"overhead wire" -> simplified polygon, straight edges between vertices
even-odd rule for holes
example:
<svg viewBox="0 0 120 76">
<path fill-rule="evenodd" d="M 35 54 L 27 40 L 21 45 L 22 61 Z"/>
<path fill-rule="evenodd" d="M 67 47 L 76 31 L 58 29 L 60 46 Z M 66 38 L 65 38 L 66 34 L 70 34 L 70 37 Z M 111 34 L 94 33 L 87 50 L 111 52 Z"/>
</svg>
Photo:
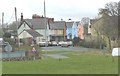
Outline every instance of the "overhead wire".
<svg viewBox="0 0 120 76">
<path fill-rule="evenodd" d="M 13 11 L 11 16 L 8 22 L 6 23 L 9 24 L 11 22 L 14 16 L 14 11 Z"/>
</svg>

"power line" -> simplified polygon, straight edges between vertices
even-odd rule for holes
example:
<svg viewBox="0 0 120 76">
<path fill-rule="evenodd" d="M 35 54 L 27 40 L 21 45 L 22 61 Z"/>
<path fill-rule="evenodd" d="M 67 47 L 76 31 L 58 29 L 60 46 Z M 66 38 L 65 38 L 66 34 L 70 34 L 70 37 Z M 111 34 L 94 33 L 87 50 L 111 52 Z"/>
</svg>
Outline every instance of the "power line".
<svg viewBox="0 0 120 76">
<path fill-rule="evenodd" d="M 12 14 L 8 22 L 6 23 L 9 24 L 10 23 L 14 16 L 14 9 L 12 13 Z"/>
</svg>

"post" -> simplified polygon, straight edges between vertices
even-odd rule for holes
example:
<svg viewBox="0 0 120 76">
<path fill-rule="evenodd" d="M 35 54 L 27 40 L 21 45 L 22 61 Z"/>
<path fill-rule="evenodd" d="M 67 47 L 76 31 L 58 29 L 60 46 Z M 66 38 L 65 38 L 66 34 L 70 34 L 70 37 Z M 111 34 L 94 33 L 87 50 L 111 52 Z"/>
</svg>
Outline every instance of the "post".
<svg viewBox="0 0 120 76">
<path fill-rule="evenodd" d="M 2 37 L 4 33 L 3 31 L 4 19 L 4 12 L 2 12 Z"/>
<path fill-rule="evenodd" d="M 44 1 L 44 18 L 46 18 L 46 11 L 45 0 Z"/>
<path fill-rule="evenodd" d="M 45 47 L 47 47 L 47 39 L 46 30 L 47 28 L 46 21 L 47 23 L 46 18 L 46 9 L 45 4 L 45 0 L 44 1 L 44 18 L 45 30 Z M 47 57 L 47 49 L 45 53 L 46 55 L 46 59 Z"/>
<path fill-rule="evenodd" d="M 17 10 L 15 6 L 15 17 L 17 30 L 17 37 L 18 45 L 18 49 L 20 47 L 20 43 L 18 35 L 18 30 L 17 19 Z"/>
</svg>

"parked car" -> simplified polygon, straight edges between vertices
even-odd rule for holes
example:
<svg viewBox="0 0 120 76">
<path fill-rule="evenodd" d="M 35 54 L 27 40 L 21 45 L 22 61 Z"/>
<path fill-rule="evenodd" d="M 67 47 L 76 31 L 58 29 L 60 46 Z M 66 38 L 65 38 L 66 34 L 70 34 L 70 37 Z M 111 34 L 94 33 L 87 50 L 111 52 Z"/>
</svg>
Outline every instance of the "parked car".
<svg viewBox="0 0 120 76">
<path fill-rule="evenodd" d="M 65 42 L 63 41 L 59 41 L 58 44 L 60 46 Z"/>
<path fill-rule="evenodd" d="M 61 47 L 68 47 L 69 46 L 67 41 L 64 41 L 61 45 Z"/>
<path fill-rule="evenodd" d="M 72 46 L 73 44 L 73 42 L 71 41 L 67 41 L 68 45 L 68 46 Z"/>
<path fill-rule="evenodd" d="M 52 46 L 57 46 L 58 45 L 56 41 L 53 41 L 51 42 Z"/>
<path fill-rule="evenodd" d="M 48 44 L 48 46 L 52 46 L 52 42 L 49 41 Z"/>
<path fill-rule="evenodd" d="M 48 46 L 48 42 L 42 41 L 43 42 L 38 42 L 38 46 L 43 47 Z"/>
</svg>

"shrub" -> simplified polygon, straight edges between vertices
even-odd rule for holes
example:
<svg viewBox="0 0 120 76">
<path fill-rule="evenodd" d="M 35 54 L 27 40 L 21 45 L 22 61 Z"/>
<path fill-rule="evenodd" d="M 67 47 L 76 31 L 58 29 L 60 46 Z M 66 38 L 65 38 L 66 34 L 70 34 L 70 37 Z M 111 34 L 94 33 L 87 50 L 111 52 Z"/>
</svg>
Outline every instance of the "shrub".
<svg viewBox="0 0 120 76">
<path fill-rule="evenodd" d="M 79 41 L 80 41 L 79 37 L 74 37 L 73 42 L 73 44 L 74 46 L 79 45 Z"/>
<path fill-rule="evenodd" d="M 15 48 L 19 46 L 18 45 L 17 46 L 14 40 L 15 39 L 8 38 L 4 38 L 5 43 L 6 42 L 10 42 L 9 43 L 12 47 L 13 51 L 15 51 Z"/>
<path fill-rule="evenodd" d="M 7 32 L 5 32 L 3 36 L 3 37 L 8 38 L 10 38 L 11 37 L 11 33 Z"/>
</svg>

